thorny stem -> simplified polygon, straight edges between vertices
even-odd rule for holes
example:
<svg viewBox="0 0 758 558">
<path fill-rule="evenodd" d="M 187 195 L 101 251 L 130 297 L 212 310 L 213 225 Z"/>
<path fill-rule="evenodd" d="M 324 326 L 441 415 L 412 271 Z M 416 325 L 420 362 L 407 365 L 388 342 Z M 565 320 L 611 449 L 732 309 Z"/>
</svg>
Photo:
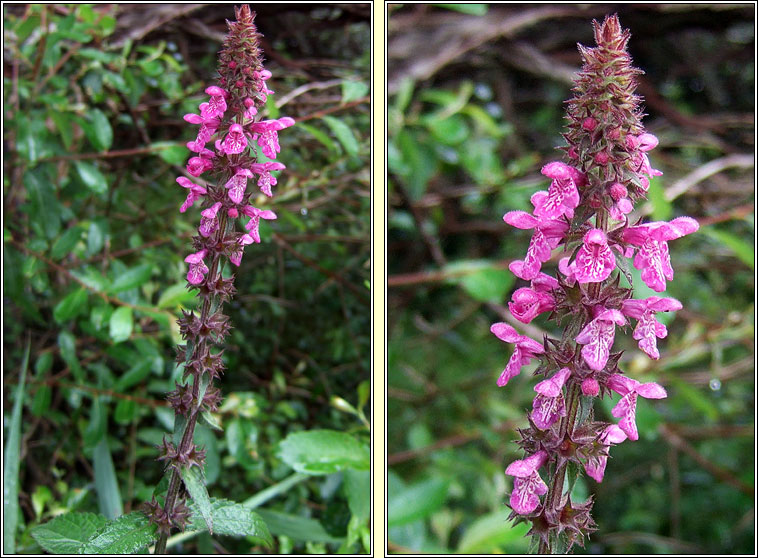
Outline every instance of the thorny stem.
<svg viewBox="0 0 758 558">
<path fill-rule="evenodd" d="M 179 454 L 187 453 L 194 442 L 194 431 L 201 406 L 199 399 L 199 387 L 200 375 L 194 375 L 193 380 L 192 394 L 194 404 L 187 422 L 178 450 Z M 178 468 L 173 468 L 164 506 L 164 510 L 170 516 L 174 509 L 175 503 L 182 485 Z M 220 258 L 220 253 L 216 252 L 213 257 L 207 278 L 208 284 L 214 284 L 220 274 L 219 266 Z M 205 323 L 211 310 L 217 303 L 215 294 L 204 297 L 201 313 L 201 320 Z M 155 546 L 154 554 L 165 554 L 169 532 L 161 534 Z M 219 220 L 219 229 L 216 241 L 220 242 L 227 233 L 227 216 L 222 214 Z M 202 339 L 199 351 L 203 350 L 203 344 L 207 343 L 206 339 Z"/>
<path fill-rule="evenodd" d="M 567 394 L 568 410 L 566 416 L 561 419 L 560 430 L 562 438 L 566 440 L 572 437 L 579 408 L 580 388 L 577 383 L 573 383 L 568 387 Z M 559 507 L 563 494 L 563 488 L 568 461 L 565 461 L 555 472 L 550 481 L 547 495 L 545 501 L 545 509 L 554 510 Z M 595 221 L 596 228 L 606 232 L 608 227 L 608 213 L 603 208 L 599 208 L 596 214 Z M 541 538 L 538 550 L 539 554 L 551 554 L 552 550 L 549 543 Z M 596 298 L 599 294 L 602 282 L 589 285 L 589 294 L 591 298 Z"/>
</svg>

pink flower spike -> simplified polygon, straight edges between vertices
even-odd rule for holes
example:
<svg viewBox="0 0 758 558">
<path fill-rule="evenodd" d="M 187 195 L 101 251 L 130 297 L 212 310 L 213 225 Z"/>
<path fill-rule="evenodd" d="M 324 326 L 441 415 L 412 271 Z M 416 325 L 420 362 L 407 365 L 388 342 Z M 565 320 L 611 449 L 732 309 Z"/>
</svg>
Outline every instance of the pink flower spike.
<svg viewBox="0 0 758 558">
<path fill-rule="evenodd" d="M 242 126 L 236 123 L 231 125 L 228 133 L 222 143 L 222 146 L 225 153 L 230 154 L 238 154 L 244 152 L 248 144 L 247 139 L 244 134 Z"/>
<path fill-rule="evenodd" d="M 225 184 L 225 188 L 229 188 L 229 198 L 236 204 L 241 203 L 247 186 L 247 179 L 253 176 L 253 172 L 248 169 L 241 168 L 237 170 L 230 180 Z"/>
<path fill-rule="evenodd" d="M 539 504 L 539 496 L 547 493 L 547 486 L 536 471 L 547 461 L 547 453 L 542 450 L 528 458 L 514 462 L 506 469 L 506 474 L 516 477 L 514 481 L 514 487 L 510 499 L 510 504 L 514 511 L 520 514 L 528 514 L 534 511 Z"/>
<path fill-rule="evenodd" d="M 608 384 L 608 388 L 623 396 L 612 410 L 612 415 L 620 419 L 619 426 L 631 440 L 635 441 L 639 439 L 635 418 L 637 398 L 638 395 L 650 399 L 661 399 L 667 397 L 667 393 L 663 387 L 653 382 L 642 384 L 637 381 L 619 374 L 614 374 L 609 377 Z"/>
<path fill-rule="evenodd" d="M 575 276 L 579 283 L 595 283 L 604 281 L 610 274 L 615 267 L 615 258 L 607 242 L 607 238 L 604 232 L 599 229 L 592 229 L 585 234 L 582 246 L 577 253 L 575 261 Z"/>
<path fill-rule="evenodd" d="M 186 257 L 184 261 L 190 265 L 187 277 L 188 282 L 194 285 L 200 284 L 204 279 L 204 275 L 209 271 L 208 267 L 204 264 L 203 260 L 207 253 L 205 249 L 199 251 Z"/>
<path fill-rule="evenodd" d="M 608 310 L 601 307 L 596 312 L 596 317 L 586 325 L 575 339 L 577 343 L 585 345 L 580 352 L 589 367 L 593 370 L 600 371 L 605 367 L 610 354 L 610 349 L 613 343 L 615 335 L 615 325 L 623 325 L 627 322 L 619 310 Z"/>
<path fill-rule="evenodd" d="M 201 212 L 202 219 L 199 227 L 199 231 L 201 235 L 207 238 L 220 227 L 217 218 L 217 213 L 221 206 L 221 202 L 216 202 L 209 208 Z"/>
<path fill-rule="evenodd" d="M 536 355 L 544 353 L 544 347 L 539 343 L 526 336 L 519 335 L 513 327 L 503 322 L 491 325 L 491 332 L 497 336 L 500 340 L 516 345 L 512 355 L 503 371 L 497 381 L 498 387 L 504 387 L 508 382 L 512 378 L 519 374 L 523 365 L 529 364 Z"/>
</svg>

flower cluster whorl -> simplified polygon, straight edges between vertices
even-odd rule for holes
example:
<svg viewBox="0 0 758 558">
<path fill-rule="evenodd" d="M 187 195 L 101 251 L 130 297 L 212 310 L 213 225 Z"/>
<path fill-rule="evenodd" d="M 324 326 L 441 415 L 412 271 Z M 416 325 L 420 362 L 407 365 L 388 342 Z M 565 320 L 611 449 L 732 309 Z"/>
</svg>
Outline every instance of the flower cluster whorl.
<svg viewBox="0 0 758 558">
<path fill-rule="evenodd" d="M 567 462 L 573 462 L 599 483 L 603 479 L 610 445 L 639 438 L 635 421 L 637 397 L 656 399 L 667 397 L 664 388 L 653 382 L 641 383 L 624 375 L 618 368 L 621 353 L 612 353 L 616 329 L 636 320 L 633 337 L 652 360 L 660 357 L 656 342 L 667 335 L 666 327 L 655 319 L 655 313 L 682 309 L 681 303 L 673 298 L 654 296 L 639 300 L 633 299 L 633 288 L 620 286 L 621 276 L 628 277 L 624 258 L 633 258 L 633 266 L 640 270 L 643 283 L 659 293 L 673 277 L 667 242 L 698 230 L 699 224 L 691 217 L 679 217 L 670 222 L 628 223 L 635 202 L 646 197 L 650 177 L 663 174 L 651 167 L 647 154 L 659 141 L 642 126 L 635 76 L 643 72 L 632 67 L 626 47 L 630 31 L 622 31 L 616 15 L 594 23 L 597 48 L 579 47 L 584 63 L 574 86 L 574 97 L 569 101 L 565 151 L 569 162 L 550 162 L 541 171 L 551 181 L 548 189 L 532 195 L 533 212 L 510 211 L 503 218 L 510 226 L 533 231 L 524 259 L 511 262 L 510 271 L 531 285 L 516 289 L 508 306 L 514 319 L 527 324 L 544 312 L 564 327 L 562 339 L 533 340 L 506 323 L 495 323 L 490 330 L 501 340 L 515 345 L 512 355 L 496 384 L 504 387 L 529 361 L 540 360 L 536 373 L 547 376 L 534 387 L 536 392 L 527 429 L 521 429 L 521 446 L 528 456 L 509 465 L 505 474 L 515 477 L 510 503 L 514 517 L 524 516 L 533 522 L 531 533 L 539 538 L 543 549 L 549 547 L 549 533 L 567 533 L 567 548 L 595 529 L 589 514 L 593 500 L 574 505 L 562 491 Z M 614 393 L 622 396 L 611 412 L 619 424 L 593 420 L 592 399 Z M 555 278 L 543 272 L 542 267 L 559 247 L 563 249 Z M 539 470 L 549 465 L 553 475 L 547 485 L 540 476 Z"/>
</svg>

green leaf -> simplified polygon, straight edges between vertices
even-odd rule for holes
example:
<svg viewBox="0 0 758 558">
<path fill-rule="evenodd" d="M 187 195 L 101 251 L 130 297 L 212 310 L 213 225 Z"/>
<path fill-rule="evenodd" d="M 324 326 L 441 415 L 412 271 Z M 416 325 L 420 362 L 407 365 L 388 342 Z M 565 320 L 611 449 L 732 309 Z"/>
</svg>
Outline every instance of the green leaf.
<svg viewBox="0 0 758 558">
<path fill-rule="evenodd" d="M 446 500 L 448 491 L 448 481 L 438 478 L 431 478 L 413 485 L 408 485 L 401 490 L 389 492 L 388 511 L 388 526 L 401 525 L 411 523 L 416 520 L 425 518 L 440 509 Z"/>
<path fill-rule="evenodd" d="M 438 7 L 470 15 L 483 16 L 487 14 L 488 10 L 488 4 L 475 4 L 461 3 L 459 4 L 432 4 Z"/>
<path fill-rule="evenodd" d="M 143 381 L 150 373 L 152 365 L 152 358 L 143 358 L 137 362 L 126 372 L 118 379 L 114 386 L 114 390 L 118 392 L 124 392 L 129 388 Z"/>
<path fill-rule="evenodd" d="M 102 151 L 107 151 L 111 147 L 113 139 L 113 131 L 109 121 L 105 114 L 97 108 L 90 110 L 90 119 L 92 126 L 91 130 L 92 136 L 87 135 L 97 150 Z"/>
<path fill-rule="evenodd" d="M 448 277 L 448 281 L 458 285 L 462 288 L 474 299 L 483 302 L 501 302 L 514 284 L 514 276 L 506 270 L 497 268 L 493 262 L 485 260 L 461 260 L 446 265 L 442 270 Z"/>
<path fill-rule="evenodd" d="M 103 248 L 105 240 L 105 235 L 106 233 L 105 228 L 107 225 L 101 222 L 96 221 L 92 221 L 89 225 L 87 236 L 87 254 L 91 256 L 97 253 Z"/>
<path fill-rule="evenodd" d="M 83 183 L 96 195 L 102 195 L 108 190 L 108 184 L 106 178 L 94 164 L 89 163 L 82 161 L 75 161 L 74 163 L 78 173 Z"/>
<path fill-rule="evenodd" d="M 183 482 L 193 501 L 197 506 L 207 526 L 209 532 L 213 534 L 214 525 L 210 499 L 205 484 L 201 469 L 198 467 L 181 467 L 180 472 Z"/>
<path fill-rule="evenodd" d="M 18 386 L 15 393 L 15 399 L 11 416 L 8 435 L 4 449 L 5 453 L 5 465 L 3 480 L 3 553 L 8 554 L 15 554 L 15 541 L 18 518 L 18 487 L 20 460 L 20 446 L 21 424 L 26 375 L 29 361 L 30 347 L 30 340 L 28 339 L 26 345 Z"/>
<path fill-rule="evenodd" d="M 342 121 L 334 117 L 326 115 L 322 117 L 325 122 L 350 156 L 357 156 L 359 149 L 359 144 L 349 126 Z"/>
<path fill-rule="evenodd" d="M 83 382 L 85 373 L 80 364 L 76 354 L 76 348 L 75 339 L 73 335 L 70 331 L 64 330 L 58 334 L 58 345 L 61 356 L 68 366 L 79 383 Z"/>
<path fill-rule="evenodd" d="M 61 324 L 79 315 L 82 311 L 88 300 L 88 295 L 87 291 L 84 287 L 80 287 L 69 294 L 56 305 L 53 311 L 53 315 L 56 322 Z"/>
<path fill-rule="evenodd" d="M 279 457 L 297 472 L 313 474 L 330 474 L 347 468 L 364 469 L 370 469 L 370 460 L 368 447 L 349 434 L 330 430 L 314 430 L 310 431 L 291 433 L 279 444 Z"/>
<path fill-rule="evenodd" d="M 152 273 L 153 268 L 152 264 L 141 264 L 117 276 L 108 290 L 109 293 L 117 293 L 141 286 L 149 280 Z"/>
<path fill-rule="evenodd" d="M 370 516 L 371 506 L 371 482 L 370 471 L 359 471 L 352 469 L 346 469 L 343 474 L 343 486 L 348 501 L 348 505 L 352 515 L 362 522 L 368 520 Z"/>
<path fill-rule="evenodd" d="M 123 514 L 122 502 L 118 484 L 116 474 L 107 440 L 105 430 L 99 442 L 95 447 L 93 454 L 93 463 L 95 482 L 95 488 L 97 493 L 100 512 L 109 519 L 113 519 Z"/>
<path fill-rule="evenodd" d="M 306 123 L 298 123 L 298 127 L 299 127 L 312 135 L 330 151 L 337 152 L 337 147 L 333 140 L 326 133 L 319 129 Z"/>
<path fill-rule="evenodd" d="M 127 340 L 131 336 L 133 328 L 133 318 L 132 309 L 129 307 L 121 306 L 112 313 L 110 320 L 110 336 L 115 343 L 118 343 Z"/>
<path fill-rule="evenodd" d="M 320 542 L 327 543 L 341 543 L 343 539 L 335 537 L 329 534 L 319 522 L 313 519 L 288 514 L 271 510 L 259 510 L 258 512 L 265 522 L 272 534 L 278 536 L 287 536 L 295 540 L 316 543 Z"/>
<path fill-rule="evenodd" d="M 407 192 L 412 201 L 418 201 L 424 194 L 430 179 L 438 170 L 438 160 L 432 149 L 427 148 L 426 142 L 415 133 L 411 133 L 406 128 L 397 133 L 396 142 L 399 157 L 394 158 L 394 169 L 391 164 L 389 169 L 404 177 Z"/>
<path fill-rule="evenodd" d="M 498 553 L 521 554 L 526 552 L 528 548 L 528 539 L 524 537 L 529 529 L 527 522 L 514 525 L 507 520 L 510 511 L 505 510 L 485 515 L 475 520 L 464 533 L 460 540 L 456 553 L 463 554 L 491 554 Z"/>
<path fill-rule="evenodd" d="M 50 385 L 43 384 L 38 387 L 33 399 L 31 411 L 33 415 L 38 417 L 45 416 L 49 410 L 52 397 L 52 391 Z"/>
<path fill-rule="evenodd" d="M 195 298 L 195 294 L 187 289 L 185 283 L 177 283 L 167 288 L 162 292 L 157 304 L 157 308 L 173 308 L 179 306 L 184 306 Z"/>
<path fill-rule="evenodd" d="M 28 193 L 31 206 L 31 214 L 34 222 L 45 235 L 49 239 L 57 237 L 60 231 L 61 207 L 54 193 L 53 186 L 43 164 L 34 169 L 26 171 L 23 180 Z"/>
<path fill-rule="evenodd" d="M 133 512 L 110 521 L 80 549 L 78 553 L 89 554 L 134 554 L 153 543 L 156 538 L 156 525 L 150 522 L 148 518 L 141 512 Z"/>
<path fill-rule="evenodd" d="M 46 523 L 35 527 L 31 529 L 31 534 L 35 541 L 46 551 L 51 554 L 64 554 L 73 555 L 78 553 L 85 543 L 107 524 L 108 520 L 99 514 L 76 512 L 58 516 Z"/>
<path fill-rule="evenodd" d="M 187 160 L 188 156 L 187 147 L 183 144 L 175 142 L 165 141 L 151 143 L 151 147 L 162 160 L 169 164 L 176 165 L 182 165 Z"/>
<path fill-rule="evenodd" d="M 51 258 L 57 261 L 68 255 L 81 238 L 83 231 L 77 225 L 66 230 L 55 242 L 51 250 Z"/>
<path fill-rule="evenodd" d="M 114 412 L 114 419 L 118 424 L 127 425 L 131 423 L 136 418 L 138 409 L 137 403 L 131 399 L 120 399 Z"/>
<path fill-rule="evenodd" d="M 70 114 L 56 110 L 49 110 L 48 113 L 49 116 L 55 124 L 61 137 L 64 146 L 67 150 L 70 149 L 73 139 L 73 130 L 72 119 Z"/>
<path fill-rule="evenodd" d="M 266 523 L 260 515 L 244 505 L 225 500 L 214 499 L 211 502 L 211 511 L 215 534 L 241 537 L 247 536 L 256 538 L 268 547 L 272 547 L 273 541 Z M 204 531 L 206 527 L 196 503 L 191 501 L 190 508 L 193 512 L 192 519 L 186 529 Z"/>
<path fill-rule="evenodd" d="M 361 98 L 367 95 L 369 91 L 369 86 L 364 82 L 350 79 L 342 80 L 342 104 L 347 103 Z"/>
<path fill-rule="evenodd" d="M 754 258 L 755 256 L 752 238 L 748 241 L 735 235 L 728 231 L 711 227 L 703 227 L 699 230 L 704 233 L 732 251 L 736 255 L 739 260 L 752 269 L 754 269 Z"/>
</svg>

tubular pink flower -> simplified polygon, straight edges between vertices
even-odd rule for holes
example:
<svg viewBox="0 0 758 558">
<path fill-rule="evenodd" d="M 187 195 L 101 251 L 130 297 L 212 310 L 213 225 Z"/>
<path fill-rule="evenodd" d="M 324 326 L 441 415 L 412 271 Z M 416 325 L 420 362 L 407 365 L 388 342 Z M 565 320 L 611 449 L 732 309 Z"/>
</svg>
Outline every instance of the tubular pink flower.
<svg viewBox="0 0 758 558">
<path fill-rule="evenodd" d="M 539 504 L 539 496 L 547 493 L 547 487 L 537 472 L 545 463 L 548 458 L 547 451 L 541 450 L 531 456 L 522 460 L 515 461 L 506 468 L 505 474 L 515 477 L 513 490 L 510 497 L 510 504 L 514 511 L 523 515 L 533 512 Z"/>
<path fill-rule="evenodd" d="M 228 93 L 222 88 L 215 86 L 210 86 L 204 91 L 211 97 L 207 104 L 203 109 L 201 106 L 201 116 L 204 118 L 211 118 L 222 117 L 227 109 L 226 98 L 228 97 Z"/>
<path fill-rule="evenodd" d="M 207 149 L 203 149 L 198 156 L 190 158 L 187 165 L 187 170 L 191 175 L 196 177 L 213 168 L 213 163 L 212 159 L 215 154 L 211 151 Z"/>
<path fill-rule="evenodd" d="M 599 384 L 597 380 L 593 377 L 587 377 L 582 381 L 581 388 L 583 395 L 595 397 L 599 394 Z"/>
<path fill-rule="evenodd" d="M 552 179 L 551 184 L 547 192 L 541 191 L 534 194 L 531 199 L 534 206 L 534 216 L 555 219 L 565 214 L 573 217 L 573 211 L 579 203 L 579 195 L 577 187 L 586 183 L 586 178 L 580 171 L 561 162 L 550 162 L 541 169 L 542 174 Z"/>
<path fill-rule="evenodd" d="M 285 169 L 286 167 L 282 164 L 278 162 L 268 161 L 270 162 L 258 163 L 253 164 L 251 168 L 256 173 L 260 175 L 257 183 L 262 193 L 269 197 L 272 197 L 272 192 L 271 188 L 277 184 L 277 179 L 271 173 L 272 171 Z"/>
<path fill-rule="evenodd" d="M 681 309 L 682 305 L 678 300 L 668 297 L 652 296 L 642 300 L 630 299 L 622 302 L 621 312 L 627 316 L 639 320 L 633 334 L 633 338 L 639 341 L 638 346 L 651 358 L 657 360 L 660 356 L 657 347 L 657 338 L 664 339 L 667 335 L 667 328 L 655 319 L 655 312 L 677 311 Z"/>
<path fill-rule="evenodd" d="M 204 280 L 204 276 L 209 270 L 203 260 L 208 252 L 204 249 L 187 256 L 184 261 L 190 264 L 187 276 L 188 282 L 194 285 L 198 285 Z"/>
<path fill-rule="evenodd" d="M 180 208 L 180 213 L 183 213 L 194 204 L 194 202 L 202 198 L 207 192 L 205 188 L 195 184 L 185 177 L 181 176 L 175 180 L 183 187 L 189 189 L 187 197 L 185 201 Z"/>
<path fill-rule="evenodd" d="M 575 270 L 574 275 L 579 283 L 594 283 L 604 281 L 610 274 L 615 267 L 615 258 L 607 242 L 607 238 L 604 232 L 599 229 L 592 229 L 585 234 L 583 244 L 577 253 L 575 261 Z"/>
<path fill-rule="evenodd" d="M 620 311 L 613 309 L 609 310 L 598 306 L 595 310 L 595 318 L 585 326 L 575 339 L 577 343 L 585 345 L 580 352 L 589 367 L 593 370 L 601 371 L 606 365 L 615 336 L 615 325 L 624 325 L 626 320 Z"/>
<path fill-rule="evenodd" d="M 294 118 L 286 117 L 275 120 L 269 120 L 251 123 L 250 128 L 257 138 L 257 143 L 264 155 L 271 159 L 276 158 L 276 154 L 280 152 L 277 131 L 284 129 L 295 124 Z"/>
<path fill-rule="evenodd" d="M 642 384 L 637 381 L 620 374 L 613 374 L 609 377 L 608 384 L 608 388 L 623 396 L 612 410 L 612 415 L 620 419 L 618 425 L 628 437 L 629 439 L 634 441 L 638 440 L 638 433 L 635 420 L 636 404 L 638 395 L 648 399 L 661 399 L 667 397 L 667 393 L 663 387 L 653 382 Z"/>
<path fill-rule="evenodd" d="M 517 290 L 513 293 L 511 301 L 508 304 L 511 313 L 515 318 L 523 323 L 530 323 L 537 315 L 555 308 L 555 299 L 549 294 L 544 292 L 540 292 L 534 289 L 525 287 Z"/>
<path fill-rule="evenodd" d="M 510 211 L 503 216 L 504 221 L 512 226 L 522 229 L 535 229 L 528 247 L 524 261 L 518 260 L 511 262 L 509 269 L 517 276 L 523 279 L 528 280 L 535 278 L 541 270 L 541 264 L 549 260 L 553 249 L 558 246 L 568 228 L 568 223 L 561 219 L 554 219 L 538 218 L 523 211 Z"/>
<path fill-rule="evenodd" d="M 244 133 L 242 126 L 236 123 L 231 125 L 228 133 L 222 143 L 223 151 L 227 154 L 238 154 L 244 152 L 248 145 L 247 139 Z"/>
<path fill-rule="evenodd" d="M 647 286 L 658 292 L 664 291 L 666 287 L 666 280 L 673 280 L 674 271 L 671 266 L 667 241 L 678 238 L 697 231 L 699 226 L 696 220 L 689 217 L 680 217 L 668 222 L 654 222 L 627 228 L 622 232 L 622 239 L 627 242 L 639 247 L 633 261 L 635 267 L 641 271 L 641 277 Z"/>
<path fill-rule="evenodd" d="M 537 427 L 542 430 L 546 430 L 561 417 L 566 416 L 566 407 L 564 398 L 562 394 L 562 389 L 571 372 L 570 368 L 563 368 L 551 378 L 541 381 L 534 388 L 537 394 L 533 401 L 533 410 L 531 413 L 532 420 Z"/>
<path fill-rule="evenodd" d="M 222 202 L 216 202 L 209 208 L 201 212 L 202 219 L 198 230 L 203 237 L 208 237 L 219 228 L 219 225 L 217 217 L 218 210 L 222 207 Z"/>
<path fill-rule="evenodd" d="M 604 473 L 609 455 L 608 452 L 611 444 L 618 444 L 627 439 L 627 434 L 615 424 L 609 424 L 600 436 L 599 441 L 604 445 L 604 451 L 598 458 L 591 458 L 583 463 L 585 470 L 589 476 L 593 478 L 596 482 L 601 483 L 604 477 Z"/>
<path fill-rule="evenodd" d="M 260 219 L 273 220 L 277 219 L 276 214 L 270 210 L 261 210 L 252 206 L 248 206 L 243 209 L 244 214 L 251 218 L 245 226 L 254 242 L 259 243 L 261 242 L 259 230 Z"/>
<path fill-rule="evenodd" d="M 504 387 L 508 381 L 520 373 L 522 366 L 530 363 L 533 358 L 544 352 L 544 347 L 539 343 L 526 336 L 519 335 L 513 327 L 503 322 L 496 323 L 491 326 L 491 332 L 504 342 L 514 343 L 515 347 L 512 355 L 503 371 L 497 381 L 498 387 Z"/>
<path fill-rule="evenodd" d="M 234 250 L 230 256 L 230 262 L 236 266 L 239 267 L 244 250 L 244 246 L 251 244 L 256 241 L 254 241 L 250 234 L 243 234 L 238 240 Z"/>
<path fill-rule="evenodd" d="M 229 197 L 236 205 L 242 202 L 247 184 L 247 179 L 253 176 L 252 170 L 241 168 L 236 171 L 236 172 L 225 185 L 225 188 L 229 189 Z"/>
</svg>

